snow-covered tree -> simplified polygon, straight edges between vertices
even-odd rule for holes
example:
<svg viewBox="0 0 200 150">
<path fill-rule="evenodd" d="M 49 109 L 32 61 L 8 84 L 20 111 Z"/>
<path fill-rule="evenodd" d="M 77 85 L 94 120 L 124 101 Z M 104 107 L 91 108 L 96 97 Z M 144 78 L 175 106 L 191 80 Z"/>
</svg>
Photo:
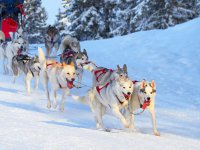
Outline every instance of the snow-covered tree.
<svg viewBox="0 0 200 150">
<path fill-rule="evenodd" d="M 25 12 L 26 16 L 24 20 L 24 22 L 26 29 L 29 34 L 29 39 L 30 43 L 39 43 L 44 42 L 43 39 L 42 32 L 46 27 L 47 14 L 44 7 L 41 6 L 42 3 L 41 0 L 26 0 L 24 3 L 25 8 Z"/>
</svg>

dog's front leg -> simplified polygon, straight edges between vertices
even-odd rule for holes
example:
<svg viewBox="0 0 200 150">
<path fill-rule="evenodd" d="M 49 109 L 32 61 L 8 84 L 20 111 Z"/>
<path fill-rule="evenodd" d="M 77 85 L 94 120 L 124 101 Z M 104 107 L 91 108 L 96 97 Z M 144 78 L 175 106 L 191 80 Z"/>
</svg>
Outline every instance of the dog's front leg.
<svg viewBox="0 0 200 150">
<path fill-rule="evenodd" d="M 36 76 L 35 79 L 35 84 L 34 89 L 37 90 L 38 88 L 39 80 L 39 76 Z"/>
<path fill-rule="evenodd" d="M 78 86 L 80 89 L 81 85 L 82 78 L 83 72 L 83 70 L 80 70 L 79 74 L 78 72 Z"/>
<path fill-rule="evenodd" d="M 25 83 L 28 96 L 29 94 L 30 96 L 30 91 L 31 87 L 30 89 L 30 83 L 32 76 L 32 74 L 31 73 L 27 73 L 26 77 L 25 78 Z"/>
<path fill-rule="evenodd" d="M 63 112 L 64 111 L 64 107 L 65 99 L 66 95 L 69 94 L 69 89 L 67 88 L 68 89 L 64 89 L 63 92 L 60 106 L 60 111 Z"/>
<path fill-rule="evenodd" d="M 157 129 L 156 124 L 156 120 L 155 113 L 154 106 L 150 106 L 149 109 L 149 111 L 151 115 L 152 123 L 154 135 L 159 136 L 160 136 L 160 134 Z M 153 103 L 153 105 L 154 105 L 154 104 Z"/>
<path fill-rule="evenodd" d="M 53 98 L 54 96 L 53 101 L 53 108 L 56 109 L 57 107 L 57 99 L 56 101 L 57 94 L 55 89 L 53 92 L 54 95 Z"/>
<path fill-rule="evenodd" d="M 118 106 L 114 106 L 113 108 L 112 106 L 112 110 L 116 117 L 118 117 L 124 126 L 125 128 L 129 128 L 129 125 L 125 118 L 121 113 Z"/>
</svg>

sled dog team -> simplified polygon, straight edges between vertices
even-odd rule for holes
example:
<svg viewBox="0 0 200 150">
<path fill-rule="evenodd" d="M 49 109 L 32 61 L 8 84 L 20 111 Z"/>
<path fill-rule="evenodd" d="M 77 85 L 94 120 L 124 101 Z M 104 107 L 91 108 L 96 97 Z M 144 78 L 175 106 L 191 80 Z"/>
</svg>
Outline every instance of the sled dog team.
<svg viewBox="0 0 200 150">
<path fill-rule="evenodd" d="M 47 106 L 50 110 L 50 107 L 57 108 L 57 90 L 63 90 L 60 106 L 60 111 L 64 111 L 64 105 L 66 96 L 70 94 L 70 91 L 73 87 L 80 88 L 83 72 L 83 70 L 89 70 L 92 74 L 92 86 L 85 96 L 80 97 L 72 94 L 72 98 L 82 103 L 89 105 L 96 121 L 96 128 L 109 131 L 104 125 L 103 120 L 103 116 L 106 112 L 106 110 L 111 110 L 114 116 L 115 116 L 120 120 L 124 127 L 134 131 L 134 115 L 136 110 L 141 109 L 142 112 L 147 109 L 150 113 L 152 122 L 154 135 L 158 136 L 161 134 L 157 131 L 155 113 L 155 106 L 156 84 L 154 80 L 150 82 L 145 80 L 139 81 L 132 81 L 128 76 L 128 72 L 126 64 L 121 69 L 118 64 L 115 70 L 105 68 L 96 66 L 93 62 L 88 60 L 88 56 L 86 50 L 80 51 L 80 44 L 78 40 L 68 35 L 63 38 L 60 37 L 59 33 L 55 27 L 49 26 L 45 39 L 46 57 L 42 49 L 38 47 L 38 56 L 31 57 L 27 55 L 27 38 L 23 37 L 21 29 L 17 29 L 21 32 L 16 32 L 19 34 L 13 34 L 17 37 L 12 37 L 12 42 L 5 42 L 0 33 L 0 48 L 1 58 L 3 62 L 4 74 L 12 74 L 14 78 L 13 82 L 15 82 L 17 76 L 19 76 L 22 72 L 25 76 L 25 86 L 28 94 L 30 94 L 30 82 L 32 78 L 35 78 L 35 89 L 37 89 L 40 76 L 47 98 Z M 56 56 L 59 46 L 61 51 L 60 58 L 60 63 L 52 59 Z M 51 89 L 53 93 L 53 97 L 51 102 L 48 83 L 50 83 Z M 55 51 L 53 57 L 49 59 L 54 47 Z M 78 85 L 73 84 L 78 75 Z"/>
</svg>

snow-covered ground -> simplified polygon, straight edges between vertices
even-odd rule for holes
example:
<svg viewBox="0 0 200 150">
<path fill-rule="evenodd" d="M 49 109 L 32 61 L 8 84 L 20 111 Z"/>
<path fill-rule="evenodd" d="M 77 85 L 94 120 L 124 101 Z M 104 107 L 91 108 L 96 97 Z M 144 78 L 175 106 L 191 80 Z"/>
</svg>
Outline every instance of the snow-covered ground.
<svg viewBox="0 0 200 150">
<path fill-rule="evenodd" d="M 15 149 L 50 149 L 55 150 L 82 149 L 86 150 L 117 149 L 137 149 L 144 150 L 148 149 L 157 150 L 197 150 L 200 146 L 200 100 L 199 96 L 200 82 L 199 76 L 200 74 L 200 37 L 200 17 L 189 22 L 164 30 L 155 30 L 135 33 L 131 35 L 105 40 L 81 42 L 81 47 L 87 49 L 90 59 L 94 61 L 98 66 L 102 66 L 115 69 L 117 64 L 123 65 L 125 62 L 128 66 L 129 75 L 132 79 L 140 80 L 144 78 L 148 80 L 155 79 L 157 86 L 156 106 L 157 126 L 161 136 L 157 137 L 152 134 L 152 129 L 150 116 L 148 112 L 136 117 L 135 121 L 135 125 L 138 130 L 135 134 L 124 131 L 122 126 L 118 120 L 112 116 L 105 116 L 104 121 L 107 127 L 115 129 L 111 132 L 96 131 L 93 116 L 88 106 L 83 105 L 74 101 L 68 96 L 65 105 L 65 111 L 62 113 L 58 110 L 46 109 L 46 98 L 41 85 L 38 91 L 32 92 L 31 96 L 26 95 L 22 78 L 18 79 L 16 84 L 13 84 L 11 76 L 0 75 L 0 149 L 12 150 Z M 91 73 L 85 72 L 83 80 L 84 84 L 91 86 Z M 80 89 L 73 89 L 72 94 L 83 95 L 87 92 L 88 87 L 84 87 Z M 31 45 L 32 53 L 36 53 L 37 49 L 35 45 Z"/>
</svg>

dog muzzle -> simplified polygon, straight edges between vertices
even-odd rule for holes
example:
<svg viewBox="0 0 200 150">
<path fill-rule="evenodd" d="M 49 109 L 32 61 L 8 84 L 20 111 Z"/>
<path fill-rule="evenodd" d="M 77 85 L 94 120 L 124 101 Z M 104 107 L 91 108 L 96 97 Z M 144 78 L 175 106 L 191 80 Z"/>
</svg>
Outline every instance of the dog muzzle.
<svg viewBox="0 0 200 150">
<path fill-rule="evenodd" d="M 124 96 L 127 101 L 130 99 L 131 95 L 130 95 L 123 93 Z"/>
<path fill-rule="evenodd" d="M 143 104 L 142 107 L 143 110 L 146 109 L 147 106 L 149 106 L 151 101 L 149 100 L 147 100 L 145 99 Z"/>
</svg>

